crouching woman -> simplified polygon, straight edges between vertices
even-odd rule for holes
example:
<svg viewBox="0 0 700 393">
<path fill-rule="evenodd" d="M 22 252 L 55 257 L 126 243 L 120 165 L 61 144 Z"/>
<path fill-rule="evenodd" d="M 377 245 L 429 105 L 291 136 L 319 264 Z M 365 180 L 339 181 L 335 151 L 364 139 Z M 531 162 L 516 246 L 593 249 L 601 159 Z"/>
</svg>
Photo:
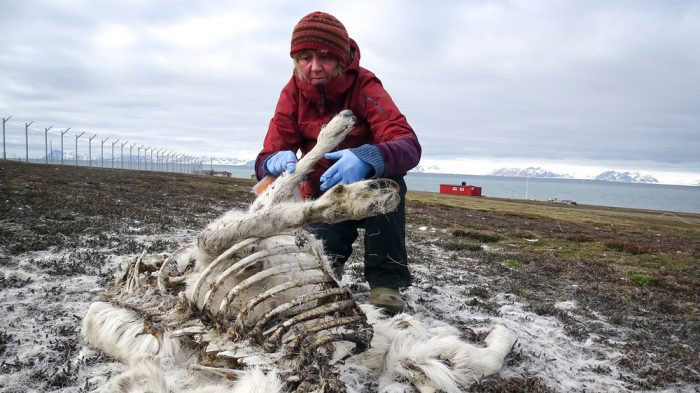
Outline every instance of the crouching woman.
<svg viewBox="0 0 700 393">
<path fill-rule="evenodd" d="M 390 178 L 399 184 L 401 201 L 396 211 L 389 214 L 334 224 L 313 224 L 311 229 L 323 242 L 326 253 L 330 258 L 338 277 L 342 276 L 343 266 L 352 253 L 352 246 L 358 235 L 358 228 L 364 228 L 364 272 L 371 289 L 370 302 L 390 313 L 403 311 L 404 305 L 399 289 L 411 285 L 405 242 L 405 199 L 406 187 L 403 176 L 419 163 L 422 149 L 414 132 L 378 79 L 372 72 L 360 66 L 360 51 L 355 41 L 350 38 L 343 24 L 332 15 L 321 12 L 313 12 L 300 20 L 293 29 L 290 52 L 294 65 L 293 75 L 282 91 L 255 166 L 258 180 L 267 175 L 279 176 L 283 171 L 294 172 L 298 150 L 303 155 L 311 150 L 316 143 L 320 129 L 335 115 L 345 109 L 350 109 L 358 119 L 357 124 L 335 151 L 325 155 L 303 183 L 302 190 L 305 197 L 314 198 L 337 184 L 349 184 L 365 179 Z"/>
</svg>

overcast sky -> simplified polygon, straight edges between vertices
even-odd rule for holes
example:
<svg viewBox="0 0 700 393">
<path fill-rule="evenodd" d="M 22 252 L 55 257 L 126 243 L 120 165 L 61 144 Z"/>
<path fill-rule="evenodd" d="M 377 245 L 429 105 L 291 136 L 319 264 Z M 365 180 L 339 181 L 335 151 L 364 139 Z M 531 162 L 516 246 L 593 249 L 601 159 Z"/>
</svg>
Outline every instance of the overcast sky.
<svg viewBox="0 0 700 393">
<path fill-rule="evenodd" d="M 70 127 L 74 131 L 165 148 L 192 155 L 253 158 L 259 150 L 280 91 L 291 75 L 289 43 L 293 26 L 303 15 L 316 10 L 330 12 L 341 20 L 362 49 L 361 65 L 375 72 L 415 130 L 423 147 L 422 166 L 449 167 L 464 173 L 481 174 L 503 166 L 539 166 L 586 176 L 603 169 L 631 170 L 654 175 L 670 183 L 700 182 L 700 1 L 560 1 L 254 1 L 0 1 L 0 115 L 13 117 L 8 123 L 8 145 L 24 155 L 24 123 L 31 121 L 37 156 L 43 152 L 43 128 L 54 124 L 53 132 Z"/>
</svg>

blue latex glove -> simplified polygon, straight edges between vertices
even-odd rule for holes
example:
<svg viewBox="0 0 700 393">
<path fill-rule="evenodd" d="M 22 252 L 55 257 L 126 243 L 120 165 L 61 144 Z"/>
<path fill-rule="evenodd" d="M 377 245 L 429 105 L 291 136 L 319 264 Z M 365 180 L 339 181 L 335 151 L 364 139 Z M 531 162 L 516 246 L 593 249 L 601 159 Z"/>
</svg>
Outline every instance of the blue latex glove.
<svg viewBox="0 0 700 393">
<path fill-rule="evenodd" d="M 268 174 L 274 176 L 279 176 L 283 172 L 294 173 L 296 169 L 297 157 L 292 151 L 287 150 L 285 151 L 280 151 L 268 158 L 265 164 L 265 168 Z"/>
<path fill-rule="evenodd" d="M 371 165 L 359 158 L 351 150 L 345 149 L 339 151 L 325 154 L 324 157 L 330 160 L 337 160 L 320 178 L 322 183 L 320 189 L 324 191 L 339 183 L 342 184 L 351 184 L 364 179 L 369 175 L 373 168 Z"/>
</svg>

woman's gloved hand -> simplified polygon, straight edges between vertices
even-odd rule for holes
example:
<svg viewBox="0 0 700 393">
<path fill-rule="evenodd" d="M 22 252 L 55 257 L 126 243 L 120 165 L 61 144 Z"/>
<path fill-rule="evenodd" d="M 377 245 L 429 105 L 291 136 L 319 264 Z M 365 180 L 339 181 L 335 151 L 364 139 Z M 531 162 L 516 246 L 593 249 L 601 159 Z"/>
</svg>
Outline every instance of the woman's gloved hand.
<svg viewBox="0 0 700 393">
<path fill-rule="evenodd" d="M 268 158 L 265 164 L 265 168 L 268 174 L 274 176 L 278 176 L 285 171 L 289 173 L 294 173 L 296 168 L 297 158 L 295 154 L 292 151 L 287 150 L 283 151 L 280 151 L 276 153 Z"/>
<path fill-rule="evenodd" d="M 357 157 L 353 152 L 348 149 L 344 149 L 339 151 L 325 154 L 324 157 L 330 160 L 338 160 L 320 177 L 321 183 L 320 189 L 324 191 L 339 183 L 342 184 L 351 184 L 364 179 L 370 174 L 373 168 L 370 164 Z"/>
</svg>

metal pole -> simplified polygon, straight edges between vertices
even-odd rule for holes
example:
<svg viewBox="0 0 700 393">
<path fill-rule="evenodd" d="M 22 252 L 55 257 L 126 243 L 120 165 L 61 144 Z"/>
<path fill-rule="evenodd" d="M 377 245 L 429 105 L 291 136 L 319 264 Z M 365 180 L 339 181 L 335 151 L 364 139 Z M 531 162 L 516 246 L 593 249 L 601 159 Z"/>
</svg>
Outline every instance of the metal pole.
<svg viewBox="0 0 700 393">
<path fill-rule="evenodd" d="M 111 138 L 109 137 L 101 141 L 101 168 L 104 168 L 104 143 Z"/>
<path fill-rule="evenodd" d="M 64 131 L 61 132 L 61 165 L 63 165 L 64 161 L 64 148 L 63 139 L 64 135 L 71 129 L 70 127 Z"/>
<path fill-rule="evenodd" d="M 151 158 L 152 156 L 152 151 L 151 146 L 149 146 L 144 149 L 144 170 L 148 171 L 148 161 L 149 163 L 148 156 L 148 152 L 150 149 L 151 153 Z"/>
<path fill-rule="evenodd" d="M 120 140 L 118 138 L 116 141 L 112 142 L 111 157 L 111 169 L 114 169 L 114 148 L 115 144 Z"/>
<path fill-rule="evenodd" d="M 35 121 L 33 121 L 29 123 L 25 123 L 25 144 L 26 152 L 25 161 L 28 162 L 28 127 Z"/>
<path fill-rule="evenodd" d="M 5 137 L 5 125 L 7 121 L 9 121 L 12 116 L 8 116 L 7 118 L 2 117 L 3 129 L 3 159 L 6 160 L 6 156 Z"/>
<path fill-rule="evenodd" d="M 89 138 L 89 167 L 91 167 L 91 141 L 98 135 L 96 134 L 92 136 L 94 137 Z"/>
<path fill-rule="evenodd" d="M 122 143 L 120 147 L 120 169 L 122 169 L 124 168 L 123 161 L 123 148 L 127 143 L 128 145 L 128 141 L 127 141 L 123 143 Z"/>
<path fill-rule="evenodd" d="M 129 163 L 129 168 L 130 170 L 133 169 L 133 159 L 132 150 L 136 143 L 132 144 L 134 145 L 130 145 L 129 154 L 130 152 Z"/>
<path fill-rule="evenodd" d="M 85 132 L 85 131 L 75 137 L 76 142 L 75 143 L 76 150 L 75 155 L 75 165 L 77 168 L 78 164 L 78 140 Z"/>
<path fill-rule="evenodd" d="M 45 163 L 47 164 L 49 163 L 48 152 L 48 139 L 47 134 L 48 136 L 48 131 L 54 126 L 52 125 L 47 128 L 45 128 Z"/>
<path fill-rule="evenodd" d="M 137 170 L 140 170 L 140 150 L 144 147 L 142 144 L 141 146 L 137 148 Z"/>
</svg>

